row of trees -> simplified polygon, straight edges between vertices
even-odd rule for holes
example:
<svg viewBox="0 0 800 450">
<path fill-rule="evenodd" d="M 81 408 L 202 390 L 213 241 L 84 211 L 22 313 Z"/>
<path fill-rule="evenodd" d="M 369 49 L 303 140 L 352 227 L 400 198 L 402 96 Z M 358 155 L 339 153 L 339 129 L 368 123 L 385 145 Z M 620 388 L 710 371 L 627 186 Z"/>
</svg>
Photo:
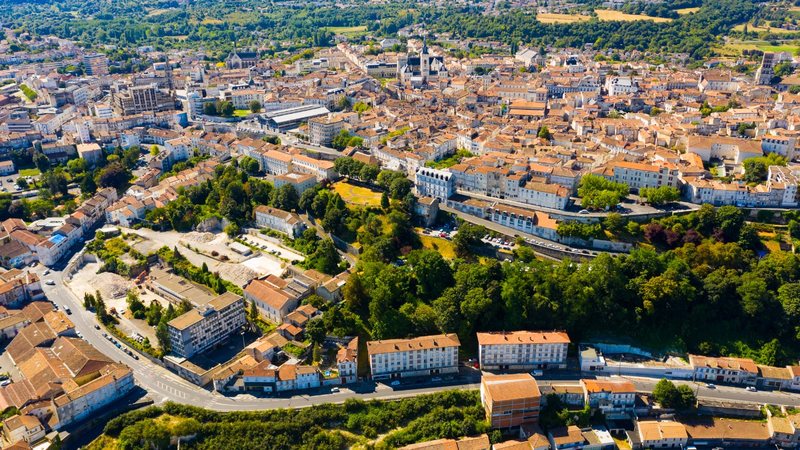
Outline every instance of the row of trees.
<svg viewBox="0 0 800 450">
<path fill-rule="evenodd" d="M 356 442 L 353 435 L 374 439 L 380 434 L 387 434 L 382 441 L 375 445 L 376 450 L 386 450 L 411 443 L 439 438 L 457 438 L 462 436 L 489 432 L 477 391 L 448 391 L 389 402 L 350 400 L 340 405 L 328 404 L 309 408 L 221 413 L 190 406 L 168 403 L 126 413 L 109 421 L 104 430 L 104 436 L 117 438 L 118 447 L 122 449 L 168 449 L 171 437 L 195 436 L 188 444 L 191 448 L 204 449 L 235 448 L 239 449 L 310 450 L 314 449 L 345 450 Z M 89 449 L 102 448 L 103 438 L 90 445 Z M 499 440 L 499 433 L 492 433 L 493 441 Z M 160 420 L 163 415 L 169 415 L 170 420 Z"/>
</svg>

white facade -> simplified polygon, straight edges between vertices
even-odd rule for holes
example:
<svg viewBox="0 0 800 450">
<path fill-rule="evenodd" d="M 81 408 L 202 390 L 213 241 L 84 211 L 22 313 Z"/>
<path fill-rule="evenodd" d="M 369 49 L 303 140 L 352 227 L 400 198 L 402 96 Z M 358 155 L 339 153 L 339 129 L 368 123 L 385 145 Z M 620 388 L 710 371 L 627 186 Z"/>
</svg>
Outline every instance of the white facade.
<svg viewBox="0 0 800 450">
<path fill-rule="evenodd" d="M 424 167 L 417 169 L 415 176 L 415 186 L 417 195 L 421 197 L 432 197 L 444 201 L 454 194 L 455 190 L 453 174 L 447 170 L 440 170 Z"/>
<path fill-rule="evenodd" d="M 457 335 L 453 334 L 428 336 L 406 339 L 399 339 L 367 342 L 367 348 L 372 378 L 377 380 L 395 378 L 454 373 L 458 371 L 458 351 L 460 344 Z"/>
<path fill-rule="evenodd" d="M 171 347 L 171 352 L 182 357 L 189 357 L 220 344 L 232 334 L 239 331 L 246 324 L 245 302 L 241 296 L 228 292 L 210 301 L 202 310 L 194 309 L 174 319 L 168 323 Z"/>
<path fill-rule="evenodd" d="M 514 331 L 516 332 L 502 332 L 478 333 L 479 353 L 480 366 L 482 370 L 521 370 L 537 368 L 566 368 L 567 348 L 570 342 L 568 334 L 560 332 Z"/>
<path fill-rule="evenodd" d="M 257 227 L 269 228 L 280 232 L 294 238 L 300 235 L 304 228 L 303 224 L 300 219 L 296 214 L 263 205 L 261 205 L 255 208 L 255 218 Z"/>
</svg>

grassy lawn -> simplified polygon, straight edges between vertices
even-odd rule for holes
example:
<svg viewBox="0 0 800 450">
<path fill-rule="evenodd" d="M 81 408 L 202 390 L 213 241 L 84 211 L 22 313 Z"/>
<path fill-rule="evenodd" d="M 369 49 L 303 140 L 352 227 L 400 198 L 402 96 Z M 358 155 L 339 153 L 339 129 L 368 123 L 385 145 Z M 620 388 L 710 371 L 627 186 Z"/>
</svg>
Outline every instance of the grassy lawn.
<svg viewBox="0 0 800 450">
<path fill-rule="evenodd" d="M 248 109 L 242 109 L 240 110 L 235 110 L 234 113 L 234 117 L 238 117 L 243 118 L 248 116 L 252 112 Z"/>
<path fill-rule="evenodd" d="M 431 249 L 439 252 L 445 259 L 454 259 L 456 255 L 455 254 L 454 247 L 451 241 L 445 239 L 422 234 L 421 229 L 417 229 L 420 240 L 425 249 Z"/>
<path fill-rule="evenodd" d="M 670 22 L 672 19 L 667 18 L 653 17 L 642 15 L 629 14 L 614 10 L 596 9 L 595 11 L 600 21 L 628 21 L 651 20 L 655 22 Z"/>
<path fill-rule="evenodd" d="M 356 36 L 368 33 L 367 32 L 367 26 L 354 26 L 352 27 L 326 27 L 323 29 L 332 33 L 347 36 Z"/>
<path fill-rule="evenodd" d="M 782 44 L 784 45 L 771 45 L 768 41 L 755 40 L 750 41 L 732 41 L 719 48 L 720 53 L 724 56 L 739 56 L 743 50 L 759 50 L 767 52 L 789 52 L 793 54 L 799 49 L 798 45 Z"/>
<path fill-rule="evenodd" d="M 692 7 L 688 8 L 684 8 L 675 10 L 679 15 L 684 15 L 692 13 L 699 11 L 700 7 Z"/>
<path fill-rule="evenodd" d="M 538 22 L 545 23 L 572 23 L 582 21 L 586 21 L 590 20 L 591 16 L 573 14 L 553 13 L 541 13 L 536 16 Z"/>
<path fill-rule="evenodd" d="M 381 193 L 364 187 L 356 186 L 345 181 L 341 181 L 335 183 L 331 186 L 333 190 L 341 196 L 346 203 L 362 206 L 373 207 L 380 207 Z"/>
<path fill-rule="evenodd" d="M 800 33 L 800 31 L 794 30 L 788 30 L 780 28 L 768 27 L 755 26 L 748 23 L 747 26 L 748 32 L 768 32 L 777 34 L 781 34 Z M 741 24 L 734 27 L 733 30 L 738 31 L 744 31 L 745 24 Z"/>
<path fill-rule="evenodd" d="M 39 175 L 40 173 L 39 169 L 35 168 L 29 168 L 27 169 L 20 169 L 19 171 L 19 175 L 24 177 L 31 176 L 31 177 Z"/>
</svg>

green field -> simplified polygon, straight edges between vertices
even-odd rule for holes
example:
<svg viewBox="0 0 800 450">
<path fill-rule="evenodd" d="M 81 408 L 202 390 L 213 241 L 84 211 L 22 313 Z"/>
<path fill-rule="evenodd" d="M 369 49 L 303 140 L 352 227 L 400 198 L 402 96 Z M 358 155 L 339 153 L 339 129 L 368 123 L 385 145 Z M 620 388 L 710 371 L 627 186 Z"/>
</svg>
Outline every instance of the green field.
<svg viewBox="0 0 800 450">
<path fill-rule="evenodd" d="M 434 250 L 441 254 L 445 259 L 453 259 L 456 257 L 453 243 L 449 240 L 424 234 L 422 234 L 421 230 L 417 229 L 420 240 L 424 248 Z"/>
<path fill-rule="evenodd" d="M 351 27 L 325 27 L 324 30 L 336 34 L 353 37 L 365 34 L 367 33 L 367 26 L 353 26 Z"/>
<path fill-rule="evenodd" d="M 724 56 L 739 56 L 743 50 L 758 50 L 768 52 L 787 52 L 795 54 L 800 48 L 797 44 L 789 44 L 771 45 L 768 41 L 758 40 L 752 40 L 748 41 L 732 41 L 719 48 L 720 53 Z"/>
<path fill-rule="evenodd" d="M 331 185 L 331 187 L 335 192 L 339 194 L 346 203 L 360 206 L 375 207 L 380 206 L 381 196 L 380 192 L 371 190 L 367 188 L 354 185 L 345 181 L 341 181 Z"/>
<path fill-rule="evenodd" d="M 27 169 L 20 169 L 19 171 L 19 175 L 24 177 L 31 176 L 31 177 L 39 175 L 40 173 L 39 169 L 35 168 L 29 168 Z"/>
</svg>

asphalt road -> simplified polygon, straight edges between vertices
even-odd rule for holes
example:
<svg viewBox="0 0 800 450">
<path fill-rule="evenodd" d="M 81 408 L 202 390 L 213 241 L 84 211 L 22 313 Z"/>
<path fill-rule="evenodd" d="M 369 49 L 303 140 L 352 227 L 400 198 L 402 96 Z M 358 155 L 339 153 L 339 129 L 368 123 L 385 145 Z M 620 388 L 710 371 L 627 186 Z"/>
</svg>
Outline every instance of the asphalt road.
<svg viewBox="0 0 800 450">
<path fill-rule="evenodd" d="M 466 376 L 438 384 L 426 383 L 401 385 L 395 388 L 378 383 L 362 383 L 342 389 L 337 394 L 332 392 L 281 397 L 261 398 L 246 394 L 231 397 L 207 391 L 142 357 L 136 361 L 102 336 L 102 330 L 95 329 L 96 320 L 94 314 L 84 309 L 82 303 L 63 283 L 63 272 L 51 269 L 49 275 L 42 275 L 42 279 L 55 281 L 55 285 L 42 284 L 48 298 L 61 307 L 68 306 L 72 311 L 70 317 L 76 328 L 90 344 L 113 359 L 132 367 L 137 384 L 148 392 L 150 397 L 157 403 L 169 400 L 220 411 L 273 409 L 306 407 L 326 403 L 341 403 L 351 398 L 370 399 L 391 399 L 412 396 L 449 389 L 478 389 L 478 377 L 476 371 L 468 371 Z M 768 403 L 793 406 L 800 406 L 800 394 L 783 392 L 749 392 L 742 388 L 722 386 L 712 389 L 706 388 L 704 384 L 679 381 L 677 383 L 692 385 L 700 398 L 740 402 Z M 540 383 L 577 383 L 580 373 L 555 373 L 539 378 Z M 640 392 L 650 392 L 658 380 L 628 377 Z M 36 270 L 41 273 L 45 269 L 40 266 Z"/>
</svg>

